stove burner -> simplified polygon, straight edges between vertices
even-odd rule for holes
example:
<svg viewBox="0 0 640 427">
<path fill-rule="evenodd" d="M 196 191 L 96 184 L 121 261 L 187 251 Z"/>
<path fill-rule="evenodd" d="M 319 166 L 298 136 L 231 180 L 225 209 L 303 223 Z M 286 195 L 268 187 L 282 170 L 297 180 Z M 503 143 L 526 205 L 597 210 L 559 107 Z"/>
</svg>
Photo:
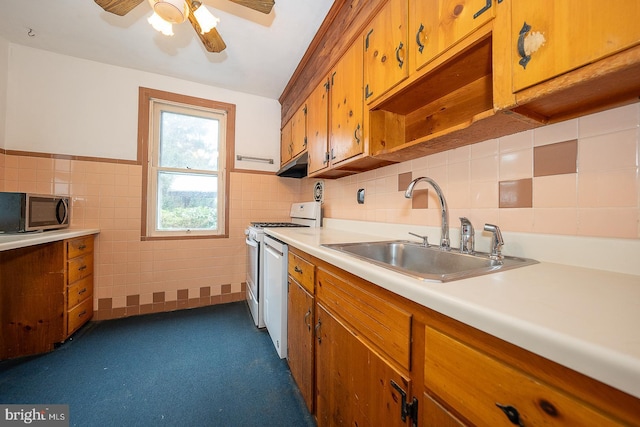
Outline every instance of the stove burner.
<svg viewBox="0 0 640 427">
<path fill-rule="evenodd" d="M 305 225 L 283 222 L 251 222 L 251 226 L 258 228 L 266 228 L 270 227 L 274 228 L 279 227 L 309 227 Z"/>
</svg>

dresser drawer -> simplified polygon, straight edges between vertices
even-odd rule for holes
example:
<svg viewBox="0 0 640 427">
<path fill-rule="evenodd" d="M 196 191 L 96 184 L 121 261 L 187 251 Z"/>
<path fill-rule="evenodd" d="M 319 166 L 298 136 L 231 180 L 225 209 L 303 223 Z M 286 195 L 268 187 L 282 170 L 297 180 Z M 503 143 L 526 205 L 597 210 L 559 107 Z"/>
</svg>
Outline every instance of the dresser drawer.
<svg viewBox="0 0 640 427">
<path fill-rule="evenodd" d="M 290 251 L 288 255 L 288 274 L 304 287 L 309 292 L 313 294 L 314 292 L 314 265 L 294 253 Z"/>
<path fill-rule="evenodd" d="M 70 335 L 72 333 L 85 323 L 92 317 L 93 313 L 93 298 L 87 298 L 87 299 L 72 309 L 68 313 L 68 320 L 67 335 Z"/>
<path fill-rule="evenodd" d="M 72 308 L 92 295 L 93 283 L 93 276 L 88 276 L 75 282 L 69 286 L 68 291 L 68 309 Z"/>
<path fill-rule="evenodd" d="M 88 254 L 68 260 L 68 284 L 71 284 L 81 279 L 93 274 L 93 261 L 94 263 L 93 253 Z"/>
<path fill-rule="evenodd" d="M 94 237 L 92 236 L 84 237 L 67 241 L 67 258 L 70 259 L 90 253 L 92 253 L 94 248 Z"/>
<path fill-rule="evenodd" d="M 351 283 L 318 267 L 316 295 L 330 311 L 338 315 L 354 328 L 359 336 L 365 337 L 404 368 L 410 369 L 410 349 L 412 314 L 380 297 L 363 289 L 356 284 Z"/>
<path fill-rule="evenodd" d="M 433 328 L 427 327 L 425 335 L 425 364 L 424 375 L 426 388 L 446 402 L 456 411 L 475 425 L 507 426 L 512 425 L 499 405 L 510 411 L 512 415 L 516 410 L 520 420 L 525 426 L 543 425 L 566 426 L 608 426 L 619 425 L 604 414 L 568 394 L 542 382 L 524 372 L 459 341 Z"/>
</svg>

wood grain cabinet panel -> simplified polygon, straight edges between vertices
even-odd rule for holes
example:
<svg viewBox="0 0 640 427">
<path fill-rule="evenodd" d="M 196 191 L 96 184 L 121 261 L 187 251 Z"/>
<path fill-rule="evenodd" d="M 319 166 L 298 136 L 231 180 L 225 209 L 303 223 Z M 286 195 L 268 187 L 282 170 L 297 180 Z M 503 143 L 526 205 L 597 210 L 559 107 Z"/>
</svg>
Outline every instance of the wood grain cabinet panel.
<svg viewBox="0 0 640 427">
<path fill-rule="evenodd" d="M 406 78 L 409 74 L 407 34 L 407 0 L 389 0 L 383 8 L 375 17 L 363 35 L 364 53 L 364 80 L 365 88 L 364 97 L 367 102 L 371 102 Z"/>
<path fill-rule="evenodd" d="M 67 280 L 66 285 L 65 330 L 65 339 L 71 335 L 89 320 L 90 320 L 93 314 L 93 295 L 94 251 L 94 236 L 89 236 L 65 241 L 66 254 L 66 276 Z"/>
<path fill-rule="evenodd" d="M 328 76 L 316 88 L 309 97 L 307 101 L 307 131 L 308 173 L 309 177 L 310 176 L 329 167 L 329 136 L 328 132 L 329 120 L 329 102 L 330 86 Z"/>
<path fill-rule="evenodd" d="M 331 87 L 330 122 L 330 138 L 331 162 L 333 166 L 364 152 L 363 137 L 363 70 L 362 41 L 360 40 L 354 43 L 340 60 L 332 72 L 330 78 Z"/>
<path fill-rule="evenodd" d="M 288 255 L 288 274 L 306 289 L 309 293 L 313 294 L 314 292 L 315 266 L 310 262 L 303 258 L 294 251 L 290 251 Z"/>
<path fill-rule="evenodd" d="M 621 424 L 586 404 L 524 372 L 509 365 L 433 328 L 427 327 L 425 341 L 426 345 L 424 374 L 426 387 L 433 393 L 438 396 L 472 425 L 508 426 L 512 423 L 529 426 L 544 425 L 571 426 L 617 426 Z"/>
<path fill-rule="evenodd" d="M 288 298 L 287 341 L 288 345 L 287 360 L 292 375 L 310 412 L 314 411 L 314 393 L 315 389 L 314 376 L 314 366 L 315 362 L 314 345 L 315 297 L 291 277 L 288 278 Z"/>
<path fill-rule="evenodd" d="M 578 68 L 640 43 L 640 26 L 637 21 L 640 16 L 640 2 L 633 0 L 607 4 L 597 0 L 567 0 L 563 1 L 545 0 L 533 2 L 525 0 L 512 0 L 512 10 L 513 88 L 515 92 Z"/>
<path fill-rule="evenodd" d="M 52 351 L 55 343 L 64 340 L 65 279 L 64 244 L 61 241 L 0 252 L 0 360 L 37 354 Z"/>
<path fill-rule="evenodd" d="M 432 60 L 494 17 L 496 9 L 491 2 L 484 0 L 409 0 L 409 51 L 413 70 L 417 70 Z"/>
<path fill-rule="evenodd" d="M 355 332 L 342 322 L 320 303 L 317 307 L 317 327 L 318 331 L 316 348 L 317 396 L 317 418 L 319 426 L 408 426 L 411 419 L 402 417 L 402 396 L 399 390 L 395 388 L 394 383 L 410 398 L 412 391 L 412 380 L 400 371 L 382 355 L 370 347 L 360 338 L 360 334 Z"/>
<path fill-rule="evenodd" d="M 381 298 L 342 278 L 332 274 L 318 267 L 317 276 L 316 296 L 327 308 L 350 324 L 354 329 L 401 366 L 406 369 L 410 369 L 411 313 Z"/>
</svg>

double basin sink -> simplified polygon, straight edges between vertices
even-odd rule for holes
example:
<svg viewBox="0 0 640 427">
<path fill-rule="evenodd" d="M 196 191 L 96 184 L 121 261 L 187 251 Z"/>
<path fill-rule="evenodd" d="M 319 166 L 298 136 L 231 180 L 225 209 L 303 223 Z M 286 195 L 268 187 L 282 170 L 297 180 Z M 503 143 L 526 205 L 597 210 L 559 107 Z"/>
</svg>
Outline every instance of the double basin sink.
<svg viewBox="0 0 640 427">
<path fill-rule="evenodd" d="M 489 258 L 489 254 L 478 252 L 471 254 L 460 253 L 454 249 L 448 250 L 443 250 L 438 246 L 424 245 L 410 241 L 398 240 L 392 241 L 351 243 L 323 244 L 322 246 L 348 254 L 365 261 L 423 280 L 430 281 L 445 282 L 473 277 L 521 267 L 537 263 L 535 260 L 509 256 L 505 256 L 498 260 Z"/>
</svg>

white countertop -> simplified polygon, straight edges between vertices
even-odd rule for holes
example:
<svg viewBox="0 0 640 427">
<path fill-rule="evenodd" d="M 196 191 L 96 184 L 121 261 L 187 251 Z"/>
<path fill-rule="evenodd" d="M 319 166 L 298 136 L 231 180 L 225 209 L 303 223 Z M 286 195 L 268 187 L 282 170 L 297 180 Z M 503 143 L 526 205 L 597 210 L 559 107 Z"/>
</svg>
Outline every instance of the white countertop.
<svg viewBox="0 0 640 427">
<path fill-rule="evenodd" d="M 0 234 L 0 251 L 10 250 L 62 240 L 94 234 L 99 234 L 100 230 L 98 229 L 72 229 L 68 228 L 66 229 L 45 231 L 41 232 L 33 232 L 10 234 Z"/>
<path fill-rule="evenodd" d="M 543 262 L 534 265 L 478 277 L 445 283 L 427 282 L 412 278 L 321 246 L 321 244 L 384 240 L 389 240 L 389 234 L 375 227 L 369 227 L 366 234 L 351 231 L 359 228 L 350 226 L 339 228 L 268 228 L 267 233 L 299 249 L 406 298 L 619 389 L 640 399 L 640 275 L 616 272 L 548 262 L 542 258 L 520 253 L 505 254 L 531 257 Z M 637 244 L 632 243 L 631 263 L 640 259 Z M 416 240 L 400 232 L 394 239 Z M 585 247 L 585 241 L 578 239 L 572 243 Z M 505 236 L 505 249 L 509 244 L 509 238 Z M 476 240 L 489 238 L 476 235 Z M 624 266 L 622 270 L 635 269 Z"/>
</svg>

